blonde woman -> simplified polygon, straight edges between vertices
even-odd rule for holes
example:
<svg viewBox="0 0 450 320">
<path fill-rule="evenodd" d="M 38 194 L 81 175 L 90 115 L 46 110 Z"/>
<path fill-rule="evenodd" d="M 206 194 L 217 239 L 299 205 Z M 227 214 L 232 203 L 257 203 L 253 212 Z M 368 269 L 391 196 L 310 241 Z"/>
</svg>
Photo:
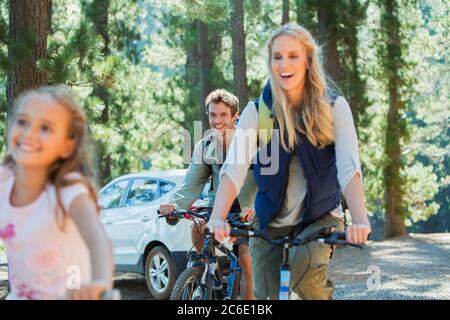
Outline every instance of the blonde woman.
<svg viewBox="0 0 450 320">
<path fill-rule="evenodd" d="M 224 221 L 234 198 L 238 194 L 250 165 L 250 161 L 243 163 L 240 159 L 253 159 L 255 176 L 259 189 L 255 202 L 256 217 L 253 224 L 273 237 L 280 237 L 300 231 L 298 237 L 303 238 L 329 225 L 340 231 L 344 231 L 344 220 L 339 197 L 343 193 L 352 216 L 353 224 L 346 229 L 347 240 L 354 243 L 365 243 L 371 230 L 366 212 L 358 150 L 357 138 L 350 108 L 346 100 L 327 89 L 327 85 L 319 57 L 319 48 L 309 32 L 296 24 L 289 24 L 281 27 L 272 34 L 267 46 L 269 79 L 258 101 L 249 103 L 243 112 L 225 163 L 212 215 L 208 226 L 219 242 L 229 235 L 230 226 Z M 332 299 L 333 287 L 327 276 L 328 266 L 335 249 L 329 245 L 312 242 L 307 245 L 293 248 L 289 255 L 291 268 L 290 289 L 304 299 Z M 279 276 L 283 257 L 283 248 L 273 247 L 259 239 L 253 237 L 250 242 L 255 298 L 260 299 L 278 299 L 280 280 Z M 261 128 L 274 129 L 267 139 L 263 139 Z M 266 154 L 271 155 L 271 166 L 277 170 L 268 170 Z M 248 131 L 259 132 L 252 135 Z"/>
</svg>

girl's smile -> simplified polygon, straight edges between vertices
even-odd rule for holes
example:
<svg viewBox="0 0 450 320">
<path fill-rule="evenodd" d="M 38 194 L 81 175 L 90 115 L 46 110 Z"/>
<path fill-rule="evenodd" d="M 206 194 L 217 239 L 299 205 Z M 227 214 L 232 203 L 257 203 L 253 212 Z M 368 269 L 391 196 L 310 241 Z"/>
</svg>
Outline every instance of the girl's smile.
<svg viewBox="0 0 450 320">
<path fill-rule="evenodd" d="M 11 154 L 18 165 L 29 166 L 50 167 L 57 159 L 68 157 L 72 151 L 73 145 L 73 140 L 69 136 L 69 126 L 70 114 L 65 108 L 56 102 L 51 97 L 44 95 L 33 95 L 19 108 L 17 117 L 12 126 L 9 137 L 9 149 Z"/>
</svg>

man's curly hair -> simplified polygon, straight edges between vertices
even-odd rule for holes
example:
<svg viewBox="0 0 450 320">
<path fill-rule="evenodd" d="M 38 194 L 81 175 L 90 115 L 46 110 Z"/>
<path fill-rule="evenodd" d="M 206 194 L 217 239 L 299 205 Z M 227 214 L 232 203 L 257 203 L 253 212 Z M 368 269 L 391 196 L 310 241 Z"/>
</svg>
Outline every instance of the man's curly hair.
<svg viewBox="0 0 450 320">
<path fill-rule="evenodd" d="M 234 95 L 224 89 L 218 89 L 213 91 L 206 97 L 205 104 L 206 113 L 210 112 L 208 110 L 210 103 L 217 103 L 222 102 L 226 104 L 231 110 L 231 113 L 233 117 L 238 111 L 239 113 L 239 99 Z"/>
</svg>

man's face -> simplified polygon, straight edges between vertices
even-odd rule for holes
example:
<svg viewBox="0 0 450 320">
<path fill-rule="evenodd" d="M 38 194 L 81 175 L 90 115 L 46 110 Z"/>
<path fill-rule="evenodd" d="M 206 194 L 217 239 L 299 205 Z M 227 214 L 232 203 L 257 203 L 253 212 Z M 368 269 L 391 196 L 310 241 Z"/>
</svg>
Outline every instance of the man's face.
<svg viewBox="0 0 450 320">
<path fill-rule="evenodd" d="M 239 113 L 237 113 L 232 117 L 231 110 L 223 101 L 217 103 L 211 102 L 208 108 L 208 115 L 210 126 L 211 128 L 216 130 L 223 135 L 225 134 L 227 129 L 234 129 L 235 121 Z"/>
</svg>

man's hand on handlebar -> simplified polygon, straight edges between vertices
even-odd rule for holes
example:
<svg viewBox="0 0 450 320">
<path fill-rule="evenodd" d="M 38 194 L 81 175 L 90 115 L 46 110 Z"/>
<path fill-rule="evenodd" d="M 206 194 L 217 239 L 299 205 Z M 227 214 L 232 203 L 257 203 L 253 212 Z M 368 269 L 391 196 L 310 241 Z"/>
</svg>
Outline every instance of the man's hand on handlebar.
<svg viewBox="0 0 450 320">
<path fill-rule="evenodd" d="M 170 214 L 173 212 L 177 209 L 175 205 L 169 203 L 167 204 L 162 204 L 161 203 L 160 208 L 158 211 L 158 215 L 159 213 L 160 217 L 165 217 L 166 221 L 168 224 L 173 226 L 177 224 L 179 222 L 180 218 L 172 215 Z"/>
<path fill-rule="evenodd" d="M 168 203 L 169 204 L 161 204 L 159 210 L 159 214 L 166 217 L 171 218 L 176 218 L 169 215 L 176 210 L 176 206 L 172 204 Z"/>
<path fill-rule="evenodd" d="M 346 228 L 346 240 L 351 243 L 358 244 L 363 244 L 367 242 L 369 234 L 371 233 L 371 229 L 370 224 L 352 224 Z"/>
</svg>

